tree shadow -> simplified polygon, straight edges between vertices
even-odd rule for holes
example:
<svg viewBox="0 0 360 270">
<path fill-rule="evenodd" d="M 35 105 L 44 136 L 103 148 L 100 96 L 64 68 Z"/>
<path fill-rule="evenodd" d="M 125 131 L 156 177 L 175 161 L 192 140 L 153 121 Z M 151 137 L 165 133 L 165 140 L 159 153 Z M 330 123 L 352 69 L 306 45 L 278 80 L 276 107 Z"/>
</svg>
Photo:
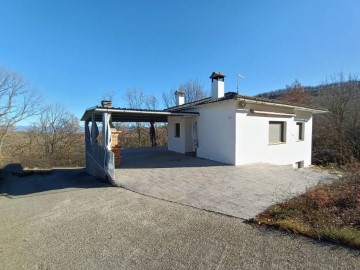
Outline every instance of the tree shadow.
<svg viewBox="0 0 360 270">
<path fill-rule="evenodd" d="M 69 169 L 65 168 L 46 170 L 23 170 L 20 164 L 10 164 L 1 169 L 0 182 L 0 194 L 9 198 L 15 198 L 18 196 L 23 196 L 45 192 L 54 191 L 64 191 L 74 189 L 81 189 L 94 188 L 111 187 L 110 184 L 100 179 L 87 174 L 85 168 L 73 168 Z"/>
</svg>

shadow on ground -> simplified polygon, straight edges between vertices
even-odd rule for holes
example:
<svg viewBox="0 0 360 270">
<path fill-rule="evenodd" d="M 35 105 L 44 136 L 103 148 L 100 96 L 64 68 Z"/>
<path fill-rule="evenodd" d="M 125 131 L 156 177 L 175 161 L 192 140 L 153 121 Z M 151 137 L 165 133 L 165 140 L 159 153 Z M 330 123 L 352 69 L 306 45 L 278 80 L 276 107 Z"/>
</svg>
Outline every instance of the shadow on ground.
<svg viewBox="0 0 360 270">
<path fill-rule="evenodd" d="M 81 189 L 105 187 L 111 187 L 108 183 L 87 174 L 84 168 L 72 168 L 70 169 L 66 168 L 47 170 L 23 170 L 20 164 L 10 164 L 1 170 L 0 181 L 0 194 L 9 198 L 51 191 L 63 191 L 67 189 Z"/>
<path fill-rule="evenodd" d="M 126 148 L 121 150 L 121 162 L 120 169 L 126 169 L 141 168 L 145 169 L 152 168 L 170 168 L 193 167 L 203 167 L 224 166 L 228 166 L 225 164 L 205 159 L 189 156 L 175 152 L 169 151 L 165 148 L 161 147 L 156 147 L 154 148 Z"/>
</svg>

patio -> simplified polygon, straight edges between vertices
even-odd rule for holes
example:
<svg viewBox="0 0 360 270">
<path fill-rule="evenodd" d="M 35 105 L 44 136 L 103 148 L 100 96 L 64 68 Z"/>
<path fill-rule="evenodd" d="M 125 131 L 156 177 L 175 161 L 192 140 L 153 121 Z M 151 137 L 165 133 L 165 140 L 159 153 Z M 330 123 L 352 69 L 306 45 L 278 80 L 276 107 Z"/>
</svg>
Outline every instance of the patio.
<svg viewBox="0 0 360 270">
<path fill-rule="evenodd" d="M 184 155 L 168 151 L 163 148 L 141 148 L 137 149 L 123 149 L 121 168 L 115 170 L 115 184 L 138 193 L 198 208 L 246 219 L 253 217 L 275 203 L 305 191 L 306 188 L 315 185 L 319 180 L 326 181 L 331 181 L 335 176 L 311 168 L 294 170 L 291 166 L 278 166 L 266 164 L 254 164 L 242 166 L 232 166 L 212 161 Z"/>
</svg>

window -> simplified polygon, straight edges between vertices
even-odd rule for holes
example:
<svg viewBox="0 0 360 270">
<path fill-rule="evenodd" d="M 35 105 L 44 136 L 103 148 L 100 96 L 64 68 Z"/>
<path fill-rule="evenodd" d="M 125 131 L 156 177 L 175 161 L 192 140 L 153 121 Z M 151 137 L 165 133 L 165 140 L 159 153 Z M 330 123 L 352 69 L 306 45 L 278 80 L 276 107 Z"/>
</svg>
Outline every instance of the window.
<svg viewBox="0 0 360 270">
<path fill-rule="evenodd" d="M 180 123 L 175 123 L 175 134 L 174 132 L 175 136 L 176 137 L 180 137 Z"/>
<path fill-rule="evenodd" d="M 274 121 L 270 121 L 269 124 L 269 143 L 271 144 L 284 143 L 285 141 L 285 122 Z"/>
<path fill-rule="evenodd" d="M 304 123 L 300 122 L 298 122 L 296 123 L 295 132 L 296 140 L 299 141 L 303 141 L 304 139 Z"/>
</svg>

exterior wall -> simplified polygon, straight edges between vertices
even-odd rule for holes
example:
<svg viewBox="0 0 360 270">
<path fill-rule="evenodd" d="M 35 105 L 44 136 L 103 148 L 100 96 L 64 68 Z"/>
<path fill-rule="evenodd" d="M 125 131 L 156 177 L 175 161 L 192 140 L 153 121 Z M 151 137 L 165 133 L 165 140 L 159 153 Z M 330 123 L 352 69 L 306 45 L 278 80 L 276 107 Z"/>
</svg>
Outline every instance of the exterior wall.
<svg viewBox="0 0 360 270">
<path fill-rule="evenodd" d="M 173 151 L 185 154 L 185 118 L 181 116 L 169 116 L 168 119 L 168 149 L 169 151 Z M 180 137 L 175 137 L 175 123 L 180 123 Z"/>
<path fill-rule="evenodd" d="M 184 119 L 185 121 L 185 153 L 188 152 L 192 152 L 195 150 L 193 145 L 192 134 L 193 119 L 192 117 L 188 117 Z"/>
<path fill-rule="evenodd" d="M 210 104 L 206 106 L 199 107 L 197 110 L 200 114 L 198 118 L 198 136 L 199 146 L 197 150 L 197 156 L 200 157 L 224 163 L 235 165 L 235 116 L 236 108 L 234 102 L 224 102 L 220 103 Z"/>
<path fill-rule="evenodd" d="M 205 105 L 187 111 L 199 112 L 199 117 L 168 116 L 168 150 L 183 153 L 195 151 L 192 136 L 193 122 L 197 121 L 198 137 L 198 147 L 196 150 L 198 157 L 234 165 L 239 165 L 255 163 L 267 163 L 279 165 L 290 165 L 297 166 L 296 162 L 303 162 L 305 167 L 311 165 L 312 129 L 312 114 L 308 112 L 296 111 L 290 108 L 254 104 L 248 105 L 242 109 L 238 109 L 238 102 L 233 102 L 229 101 Z M 285 122 L 285 143 L 273 144 L 269 143 L 269 121 L 280 121 Z M 296 122 L 302 122 L 304 125 L 304 140 L 296 141 Z M 295 114 L 295 116 L 289 115 L 257 114 L 256 110 L 261 111 L 290 114 Z M 180 123 L 180 138 L 175 137 L 175 123 Z M 250 109 L 255 110 L 255 114 L 251 112 Z"/>
<path fill-rule="evenodd" d="M 263 115 L 250 113 L 249 107 L 244 109 L 238 109 L 236 113 L 236 165 L 255 163 L 261 162 L 280 165 L 291 165 L 296 166 L 296 162 L 303 161 L 305 167 L 311 165 L 312 119 L 311 113 L 295 111 L 296 116 L 276 116 L 269 114 Z M 282 121 L 286 123 L 285 127 L 286 139 L 285 143 L 275 144 L 270 144 L 268 139 L 269 133 L 269 121 Z M 304 141 L 297 141 L 295 132 L 296 122 L 304 122 Z M 286 113 L 294 113 L 294 111 L 287 111 L 290 109 L 274 108 L 257 105 L 257 109 L 261 109 L 264 111 L 274 111 Z"/>
</svg>

